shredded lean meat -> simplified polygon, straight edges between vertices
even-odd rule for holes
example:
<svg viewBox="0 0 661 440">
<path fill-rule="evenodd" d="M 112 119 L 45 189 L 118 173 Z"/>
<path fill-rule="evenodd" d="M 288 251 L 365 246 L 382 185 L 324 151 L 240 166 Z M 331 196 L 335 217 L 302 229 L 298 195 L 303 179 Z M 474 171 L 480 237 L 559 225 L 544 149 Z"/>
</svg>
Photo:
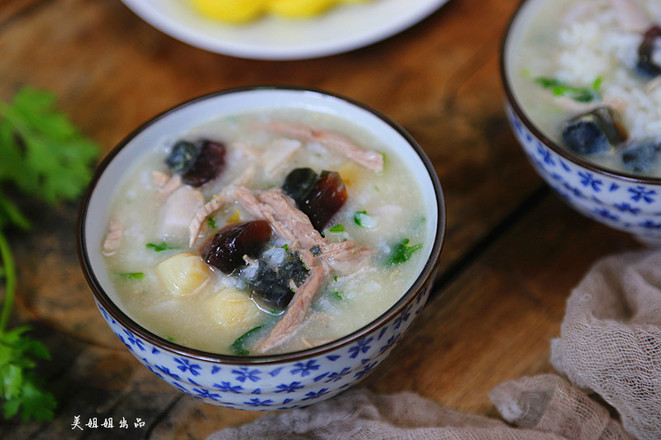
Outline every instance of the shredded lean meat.
<svg viewBox="0 0 661 440">
<path fill-rule="evenodd" d="M 259 352 L 265 353 L 282 344 L 292 337 L 300 326 L 307 312 L 316 293 L 319 289 L 325 277 L 326 272 L 322 265 L 309 266 L 309 275 L 304 284 L 297 289 L 291 302 L 289 305 L 285 314 L 276 325 L 271 332 L 268 337 L 257 343 L 254 349 Z"/>
<path fill-rule="evenodd" d="M 330 148 L 361 165 L 373 171 L 379 172 L 383 170 L 384 163 L 382 154 L 378 152 L 366 149 L 356 145 L 349 139 L 341 134 L 330 131 L 314 129 L 306 125 L 286 122 L 272 122 L 264 125 L 267 130 L 286 136 L 292 137 L 299 140 L 307 142 L 317 142 L 325 146 Z"/>
<path fill-rule="evenodd" d="M 120 247 L 123 237 L 122 225 L 120 221 L 116 220 L 111 220 L 104 241 L 103 246 L 103 253 L 106 257 L 114 254 L 116 250 Z"/>
<path fill-rule="evenodd" d="M 352 241 L 348 241 L 336 243 L 328 243 L 312 225 L 308 217 L 296 207 L 294 201 L 279 189 L 269 190 L 256 197 L 246 188 L 238 187 L 233 190 L 232 195 L 240 204 L 254 216 L 269 222 L 278 236 L 288 241 L 293 250 L 309 250 L 317 245 L 321 251 L 319 258 L 323 263 L 340 272 L 354 270 L 361 265 L 372 255 L 373 251 Z"/>
<path fill-rule="evenodd" d="M 321 252 L 320 257 L 323 263 L 338 272 L 344 273 L 357 270 L 367 261 L 374 251 L 353 241 L 346 241 L 334 243 L 324 243 L 321 247 Z"/>
<path fill-rule="evenodd" d="M 315 246 L 323 244 L 324 240 L 320 233 L 313 227 L 308 216 L 298 209 L 295 205 L 294 201 L 289 197 L 280 189 L 271 189 L 259 195 L 259 201 L 263 203 L 273 214 L 275 220 L 290 232 L 295 238 L 300 248 L 309 249 Z"/>
<path fill-rule="evenodd" d="M 152 174 L 153 179 L 158 188 L 158 192 L 164 197 L 167 197 L 183 185 L 180 175 L 176 174 L 171 176 L 163 172 L 159 171 L 153 171 Z"/>
<path fill-rule="evenodd" d="M 189 247 L 192 248 L 199 235 L 202 225 L 207 218 L 221 208 L 227 200 L 227 194 L 225 189 L 218 194 L 215 194 L 212 198 L 199 209 L 196 212 L 188 227 L 189 233 Z"/>
</svg>

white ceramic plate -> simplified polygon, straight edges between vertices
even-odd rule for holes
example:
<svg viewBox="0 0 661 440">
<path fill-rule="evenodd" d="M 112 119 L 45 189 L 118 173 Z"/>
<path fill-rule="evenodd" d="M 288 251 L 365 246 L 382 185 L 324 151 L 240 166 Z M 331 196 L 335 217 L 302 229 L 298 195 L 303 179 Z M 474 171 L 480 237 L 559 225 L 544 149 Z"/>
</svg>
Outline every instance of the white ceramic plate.
<svg viewBox="0 0 661 440">
<path fill-rule="evenodd" d="M 251 23 L 235 26 L 205 19 L 194 12 L 185 0 L 121 0 L 144 20 L 163 32 L 186 43 L 214 52 L 245 58 L 277 60 L 288 60 L 320 57 L 344 52 L 368 45 L 389 37 L 417 23 L 445 4 L 449 0 L 376 0 L 362 4 L 351 4 L 340 6 L 321 16 L 302 20 L 290 20 L 274 17 L 267 17 Z"/>
</svg>

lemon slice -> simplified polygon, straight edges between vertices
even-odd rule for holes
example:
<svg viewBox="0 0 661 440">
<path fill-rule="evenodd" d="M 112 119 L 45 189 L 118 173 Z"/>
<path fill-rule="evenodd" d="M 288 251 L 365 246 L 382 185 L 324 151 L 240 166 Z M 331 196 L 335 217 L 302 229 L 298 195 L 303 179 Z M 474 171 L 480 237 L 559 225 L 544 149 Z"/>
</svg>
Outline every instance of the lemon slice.
<svg viewBox="0 0 661 440">
<path fill-rule="evenodd" d="M 244 23 L 253 20 L 263 13 L 269 0 L 188 0 L 199 13 L 209 18 L 215 19 L 231 23 Z"/>
</svg>

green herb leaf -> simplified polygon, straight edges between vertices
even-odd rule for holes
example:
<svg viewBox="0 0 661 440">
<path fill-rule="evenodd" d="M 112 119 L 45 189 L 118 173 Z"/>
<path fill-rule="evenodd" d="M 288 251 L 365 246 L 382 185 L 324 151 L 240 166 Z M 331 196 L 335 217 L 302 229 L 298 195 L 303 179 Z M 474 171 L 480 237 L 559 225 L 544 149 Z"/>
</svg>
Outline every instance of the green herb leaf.
<svg viewBox="0 0 661 440">
<path fill-rule="evenodd" d="M 375 226 L 376 222 L 373 217 L 369 216 L 365 210 L 359 211 L 355 213 L 353 218 L 355 223 L 360 226 L 367 228 L 371 228 Z"/>
<path fill-rule="evenodd" d="M 50 359 L 49 353 L 43 344 L 24 335 L 30 329 L 26 327 L 19 327 L 0 334 L 0 397 L 5 401 L 2 405 L 4 418 L 9 418 L 19 414 L 24 421 L 33 419 L 39 421 L 51 419 L 56 403 L 52 394 L 42 390 L 42 383 L 33 370 L 39 359 Z"/>
<path fill-rule="evenodd" d="M 23 192 L 52 204 L 62 200 L 73 200 L 81 194 L 91 176 L 90 167 L 98 155 L 99 149 L 97 144 L 81 135 L 64 114 L 55 110 L 55 98 L 53 94 L 26 87 L 19 91 L 10 104 L 0 102 L 0 176 L 0 182 L 12 182 Z"/>
<path fill-rule="evenodd" d="M 535 79 L 535 82 L 540 85 L 545 89 L 550 90 L 554 96 L 566 96 L 576 101 L 585 103 L 600 100 L 601 96 L 594 86 L 599 86 L 601 82 L 598 78 L 593 85 L 593 89 L 583 88 L 579 88 L 567 85 L 556 79 L 550 78 L 540 77 Z"/>
<path fill-rule="evenodd" d="M 329 227 L 329 232 L 337 233 L 346 231 L 344 225 L 338 224 L 336 225 L 335 225 L 330 228 Z"/>
<path fill-rule="evenodd" d="M 263 327 L 260 325 L 248 331 L 235 340 L 230 346 L 230 350 L 237 356 L 246 356 L 250 354 L 248 350 L 245 348 L 245 344 L 248 338 Z"/>
<path fill-rule="evenodd" d="M 333 291 L 333 295 L 338 298 L 338 299 L 343 300 L 343 297 L 339 291 Z"/>
<path fill-rule="evenodd" d="M 282 247 L 283 249 L 287 251 L 288 249 L 289 251 L 289 247 L 288 244 L 284 244 Z"/>
<path fill-rule="evenodd" d="M 593 83 L 592 87 L 594 91 L 599 91 L 600 88 L 602 83 L 603 83 L 603 77 L 599 76 L 600 77 L 597 77 Z"/>
<path fill-rule="evenodd" d="M 149 243 L 146 244 L 146 247 L 152 249 L 156 252 L 161 252 L 166 250 L 170 250 L 179 249 L 178 247 L 172 246 L 167 243 L 167 242 L 163 241 L 163 242 L 159 244 Z"/>
<path fill-rule="evenodd" d="M 90 167 L 98 155 L 99 149 L 96 143 L 86 138 L 74 127 L 66 116 L 55 109 L 55 97 L 51 93 L 26 87 L 18 92 L 10 103 L 0 101 L 0 189 L 9 184 L 23 193 L 51 204 L 61 201 L 75 199 L 83 192 L 91 175 Z M 49 359 L 49 353 L 43 345 L 25 335 L 27 327 L 6 330 L 13 306 L 17 278 L 11 249 L 3 233 L 4 229 L 12 225 L 27 231 L 31 224 L 14 203 L 0 192 L 0 256 L 4 286 L 4 298 L 0 315 L 0 398 L 4 417 L 9 418 L 19 414 L 24 421 L 52 419 L 56 403 L 52 394 L 43 390 L 40 380 L 33 370 L 39 360 Z"/>
<path fill-rule="evenodd" d="M 406 238 L 394 246 L 388 259 L 388 262 L 393 265 L 404 263 L 410 259 L 414 252 L 422 248 L 422 244 L 413 245 L 409 245 L 410 239 Z"/>
<path fill-rule="evenodd" d="M 124 279 L 133 280 L 139 280 L 144 278 L 144 273 L 142 272 L 126 272 L 124 273 L 120 273 L 119 276 Z"/>
<path fill-rule="evenodd" d="M 215 219 L 212 217 L 207 217 L 208 224 L 210 228 L 215 230 L 217 227 L 217 225 Z"/>
</svg>

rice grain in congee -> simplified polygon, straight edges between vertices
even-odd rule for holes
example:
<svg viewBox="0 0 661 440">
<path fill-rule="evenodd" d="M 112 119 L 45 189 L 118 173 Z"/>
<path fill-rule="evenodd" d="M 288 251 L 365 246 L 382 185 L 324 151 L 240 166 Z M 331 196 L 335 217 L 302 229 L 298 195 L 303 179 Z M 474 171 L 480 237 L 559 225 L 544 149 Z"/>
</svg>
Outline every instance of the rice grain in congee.
<svg viewBox="0 0 661 440">
<path fill-rule="evenodd" d="M 545 135 L 559 145 L 607 169 L 661 178 L 661 34 L 661 3 L 655 0 L 531 0 L 526 18 L 527 24 L 519 39 L 513 42 L 514 59 L 510 67 L 514 93 L 524 111 Z"/>
<path fill-rule="evenodd" d="M 165 139 L 128 171 L 112 203 L 106 238 L 101 245 L 108 268 L 124 308 L 139 323 L 155 333 L 181 345 L 210 352 L 239 355 L 289 352 L 313 347 L 346 335 L 373 321 L 393 305 L 415 281 L 431 248 L 421 192 L 407 165 L 385 145 L 379 145 L 373 136 L 345 120 L 304 110 L 283 115 L 271 111 L 258 114 L 240 114 L 206 123 L 174 139 Z"/>
</svg>

